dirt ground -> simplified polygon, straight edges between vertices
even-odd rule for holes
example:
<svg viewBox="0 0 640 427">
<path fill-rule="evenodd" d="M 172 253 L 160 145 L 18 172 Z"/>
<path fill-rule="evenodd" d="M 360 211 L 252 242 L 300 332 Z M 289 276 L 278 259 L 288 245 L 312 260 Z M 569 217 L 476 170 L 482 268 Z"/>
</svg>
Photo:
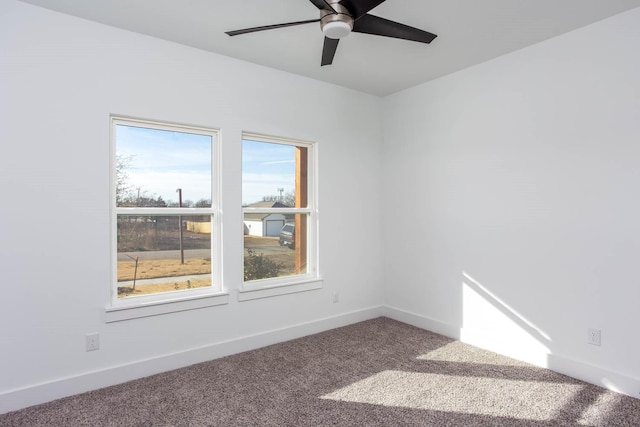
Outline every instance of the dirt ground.
<svg viewBox="0 0 640 427">
<path fill-rule="evenodd" d="M 245 257 L 247 253 L 248 248 L 252 250 L 257 254 L 261 254 L 266 258 L 281 265 L 282 266 L 281 275 L 289 275 L 295 273 L 295 251 L 285 246 L 280 246 L 278 237 L 266 237 L 244 236 Z"/>
<path fill-rule="evenodd" d="M 261 237 L 245 235 L 244 238 L 244 243 L 245 247 L 279 247 L 279 239 L 276 237 Z"/>
</svg>

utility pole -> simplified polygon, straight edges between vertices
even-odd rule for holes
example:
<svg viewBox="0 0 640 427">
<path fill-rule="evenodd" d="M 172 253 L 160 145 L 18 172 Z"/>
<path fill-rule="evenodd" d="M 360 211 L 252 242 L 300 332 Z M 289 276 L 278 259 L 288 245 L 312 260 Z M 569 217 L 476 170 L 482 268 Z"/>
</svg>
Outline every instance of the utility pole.
<svg viewBox="0 0 640 427">
<path fill-rule="evenodd" d="M 179 218 L 179 240 L 180 254 L 181 264 L 184 264 L 184 259 L 183 238 L 183 232 L 182 217 L 181 215 L 177 218 Z M 183 189 L 179 188 L 175 191 L 178 192 L 179 200 L 179 207 L 182 208 L 182 190 Z"/>
<path fill-rule="evenodd" d="M 279 188 L 276 190 L 280 193 L 279 197 L 279 201 L 282 202 L 282 195 L 284 191 L 284 188 Z"/>
</svg>

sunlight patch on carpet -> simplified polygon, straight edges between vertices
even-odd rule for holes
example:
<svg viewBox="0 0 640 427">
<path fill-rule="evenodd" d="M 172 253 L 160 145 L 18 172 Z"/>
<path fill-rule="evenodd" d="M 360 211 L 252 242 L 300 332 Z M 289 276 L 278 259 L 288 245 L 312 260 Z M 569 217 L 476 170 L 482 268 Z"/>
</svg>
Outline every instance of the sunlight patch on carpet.
<svg viewBox="0 0 640 427">
<path fill-rule="evenodd" d="M 594 403 L 589 406 L 582 414 L 577 424 L 583 426 L 588 426 L 601 425 L 605 424 L 611 413 L 613 408 L 615 408 L 622 401 L 623 397 L 622 395 L 602 389 L 602 392 Z"/>
<path fill-rule="evenodd" d="M 455 341 L 434 350 L 426 354 L 417 357 L 418 360 L 431 360 L 466 363 L 479 363 L 506 366 L 530 366 L 529 364 L 485 350 L 465 344 L 459 341 Z"/>
<path fill-rule="evenodd" d="M 398 371 L 384 371 L 321 397 L 325 399 L 387 406 L 492 416 L 544 421 L 553 419 L 555 414 L 571 402 L 572 398 L 582 389 L 584 385 L 502 379 L 494 378 L 447 375 Z M 540 400 L 540 396 L 546 396 L 545 400 Z"/>
</svg>

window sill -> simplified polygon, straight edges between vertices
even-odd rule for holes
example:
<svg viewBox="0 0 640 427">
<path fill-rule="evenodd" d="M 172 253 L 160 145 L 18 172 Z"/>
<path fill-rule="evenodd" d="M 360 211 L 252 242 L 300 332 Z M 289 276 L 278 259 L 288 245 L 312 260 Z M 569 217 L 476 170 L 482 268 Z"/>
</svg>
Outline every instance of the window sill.
<svg viewBox="0 0 640 427">
<path fill-rule="evenodd" d="M 191 296 L 160 301 L 142 303 L 140 304 L 116 307 L 107 307 L 105 310 L 105 322 L 110 323 L 171 313 L 228 304 L 229 298 L 229 293 L 217 293 L 204 296 Z"/>
<path fill-rule="evenodd" d="M 320 278 L 315 278 L 289 283 L 275 284 L 268 286 L 263 285 L 258 287 L 253 287 L 250 285 L 245 285 L 244 289 L 239 290 L 238 299 L 240 302 L 289 294 L 314 290 L 321 289 L 323 285 L 323 280 Z"/>
</svg>

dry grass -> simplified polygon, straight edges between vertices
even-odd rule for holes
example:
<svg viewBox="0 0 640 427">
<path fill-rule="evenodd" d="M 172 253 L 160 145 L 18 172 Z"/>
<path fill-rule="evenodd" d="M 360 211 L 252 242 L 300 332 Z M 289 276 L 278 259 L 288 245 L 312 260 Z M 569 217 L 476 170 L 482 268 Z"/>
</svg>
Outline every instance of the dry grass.
<svg viewBox="0 0 640 427">
<path fill-rule="evenodd" d="M 176 277 L 195 275 L 211 274 L 211 261 L 207 258 L 191 258 L 186 260 L 182 265 L 179 259 L 151 259 L 138 261 L 137 272 L 134 260 L 124 260 L 118 261 L 118 282 L 134 280 L 134 273 L 136 280 L 166 278 L 166 282 L 150 284 L 136 284 L 135 290 L 130 286 L 122 286 L 117 289 L 120 297 L 135 295 L 141 295 L 211 286 L 211 278 L 175 281 L 171 278 Z M 295 274 L 295 250 L 284 250 L 278 252 L 265 254 L 269 259 L 282 265 L 281 275 Z M 279 247 L 278 238 L 266 237 L 244 236 L 245 248 L 251 248 L 261 254 L 260 247 Z"/>
<path fill-rule="evenodd" d="M 134 296 L 179 290 L 191 289 L 196 288 L 211 286 L 211 279 L 195 279 L 197 280 L 179 281 L 174 281 L 159 283 L 140 285 L 136 285 L 135 290 L 131 287 L 118 287 L 118 293 L 119 297 L 124 297 L 134 295 Z"/>
<path fill-rule="evenodd" d="M 205 274 L 211 274 L 211 264 L 210 259 L 194 258 L 185 260 L 184 264 L 181 264 L 179 259 L 139 260 L 137 270 L 136 279 L 151 279 L 155 278 Z M 135 265 L 135 261 L 131 260 L 125 261 L 118 261 L 118 281 L 127 281 L 134 280 Z"/>
<path fill-rule="evenodd" d="M 132 287 L 118 287 L 118 293 L 120 297 L 132 295 L 140 295 L 210 286 L 212 282 L 210 278 L 177 281 L 170 278 L 174 277 L 205 274 L 211 274 L 211 263 L 209 259 L 196 258 L 194 259 L 186 259 L 183 265 L 178 259 L 143 260 L 138 262 L 137 273 L 135 267 L 135 261 L 118 261 L 118 281 L 130 281 L 134 279 L 134 272 L 136 276 L 136 280 L 144 279 L 163 278 L 167 278 L 167 282 L 141 285 L 137 284 L 135 289 Z"/>
</svg>

